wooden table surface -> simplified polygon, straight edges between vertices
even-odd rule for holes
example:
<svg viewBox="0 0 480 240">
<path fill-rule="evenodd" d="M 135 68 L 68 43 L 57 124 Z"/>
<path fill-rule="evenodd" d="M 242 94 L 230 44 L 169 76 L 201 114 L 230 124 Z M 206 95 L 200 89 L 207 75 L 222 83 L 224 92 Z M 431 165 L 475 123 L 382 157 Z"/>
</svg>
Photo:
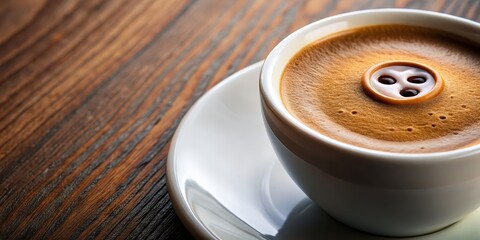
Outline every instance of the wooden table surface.
<svg viewBox="0 0 480 240">
<path fill-rule="evenodd" d="M 15 238 L 53 238 L 72 239 L 92 237 L 102 239 L 107 238 L 166 239 L 191 237 L 174 212 L 166 187 L 165 166 L 170 140 L 181 119 L 196 100 L 210 88 L 234 72 L 260 60 L 284 37 L 301 26 L 325 17 L 354 10 L 387 7 L 401 7 L 431 10 L 448 13 L 480 21 L 480 0 L 471 0 L 327 1 L 293 1 L 129 0 L 108 1 L 98 0 L 1 0 L 0 5 L 0 239 Z"/>
</svg>

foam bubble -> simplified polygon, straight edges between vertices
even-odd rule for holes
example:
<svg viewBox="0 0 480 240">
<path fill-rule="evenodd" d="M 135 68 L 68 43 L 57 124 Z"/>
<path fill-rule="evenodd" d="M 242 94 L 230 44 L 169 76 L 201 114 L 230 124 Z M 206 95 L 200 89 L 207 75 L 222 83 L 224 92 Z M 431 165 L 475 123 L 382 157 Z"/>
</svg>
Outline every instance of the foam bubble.
<svg viewBox="0 0 480 240">
<path fill-rule="evenodd" d="M 401 65 L 395 65 L 393 66 L 383 67 L 373 73 L 370 78 L 370 84 L 378 93 L 396 99 L 402 99 L 414 97 L 420 97 L 429 93 L 435 87 L 435 79 L 430 73 L 423 69 L 411 66 Z M 414 81 L 411 79 L 416 79 L 418 78 L 425 79 L 425 81 Z"/>
</svg>

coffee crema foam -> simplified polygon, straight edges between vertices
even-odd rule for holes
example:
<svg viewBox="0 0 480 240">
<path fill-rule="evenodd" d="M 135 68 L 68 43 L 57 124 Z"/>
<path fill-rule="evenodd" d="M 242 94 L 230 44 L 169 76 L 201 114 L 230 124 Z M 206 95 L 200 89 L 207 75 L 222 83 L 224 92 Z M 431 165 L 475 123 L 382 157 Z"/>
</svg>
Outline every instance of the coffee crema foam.
<svg viewBox="0 0 480 240">
<path fill-rule="evenodd" d="M 379 25 L 345 31 L 321 39 L 304 48 L 289 61 L 283 73 L 280 86 L 280 92 L 284 105 L 292 115 L 311 128 L 331 138 L 354 145 L 381 151 L 415 153 L 448 151 L 475 145 L 480 143 L 480 45 L 442 31 L 425 28 L 402 25 Z M 363 91 L 360 81 L 362 74 L 372 66 L 381 62 L 396 60 L 412 61 L 427 65 L 436 70 L 444 79 L 444 89 L 437 97 L 424 102 L 411 105 L 393 105 L 380 102 L 371 98 Z"/>
</svg>

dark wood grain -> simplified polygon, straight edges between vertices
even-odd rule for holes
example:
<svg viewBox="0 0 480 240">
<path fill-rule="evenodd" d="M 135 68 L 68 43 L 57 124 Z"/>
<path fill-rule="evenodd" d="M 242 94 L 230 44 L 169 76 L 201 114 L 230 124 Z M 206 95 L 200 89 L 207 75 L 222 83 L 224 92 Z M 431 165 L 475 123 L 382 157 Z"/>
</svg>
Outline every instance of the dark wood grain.
<svg viewBox="0 0 480 240">
<path fill-rule="evenodd" d="M 480 1 L 474 0 L 439 1 L 435 0 L 360 1 L 280 1 L 144 0 L 139 1 L 125 0 L 112 1 L 96 0 L 3 0 L 0 4 L 0 239 L 37 238 L 61 238 L 65 239 L 88 238 L 130 238 L 153 239 L 192 238 L 175 215 L 166 188 L 165 165 L 170 140 L 179 122 L 186 112 L 203 93 L 232 73 L 264 58 L 272 47 L 292 31 L 310 22 L 339 13 L 362 9 L 393 7 L 424 9 L 448 13 L 480 21 Z"/>
</svg>

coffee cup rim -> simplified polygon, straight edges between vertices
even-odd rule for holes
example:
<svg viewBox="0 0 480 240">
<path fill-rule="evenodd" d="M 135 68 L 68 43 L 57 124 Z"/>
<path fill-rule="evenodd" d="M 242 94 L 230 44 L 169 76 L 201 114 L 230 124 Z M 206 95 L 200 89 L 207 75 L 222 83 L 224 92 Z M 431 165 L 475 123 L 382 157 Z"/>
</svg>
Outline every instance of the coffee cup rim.
<svg viewBox="0 0 480 240">
<path fill-rule="evenodd" d="M 351 17 L 355 16 L 377 14 L 410 14 L 427 18 L 439 18 L 467 26 L 472 29 L 478 29 L 480 32 L 480 23 L 463 18 L 447 14 L 423 10 L 409 9 L 385 8 L 381 9 L 363 10 L 345 13 L 325 18 L 309 24 L 293 32 L 276 45 L 268 55 L 263 64 L 260 75 L 260 93 L 265 103 L 279 119 L 291 129 L 307 137 L 328 145 L 339 150 L 369 158 L 380 159 L 388 159 L 388 161 L 397 161 L 417 163 L 421 160 L 425 162 L 433 161 L 437 163 L 440 161 L 447 161 L 456 158 L 478 154 L 480 154 L 480 144 L 442 152 L 416 153 L 410 153 L 392 152 L 370 149 L 343 142 L 329 137 L 310 128 L 290 114 L 282 102 L 280 98 L 276 98 L 273 93 L 280 89 L 273 89 L 273 84 L 270 83 L 276 61 L 282 56 L 282 50 L 289 44 L 301 35 L 314 30 L 323 25 Z M 445 32 L 451 30 L 441 29 Z M 378 24 L 382 24 L 381 20 Z"/>
</svg>

